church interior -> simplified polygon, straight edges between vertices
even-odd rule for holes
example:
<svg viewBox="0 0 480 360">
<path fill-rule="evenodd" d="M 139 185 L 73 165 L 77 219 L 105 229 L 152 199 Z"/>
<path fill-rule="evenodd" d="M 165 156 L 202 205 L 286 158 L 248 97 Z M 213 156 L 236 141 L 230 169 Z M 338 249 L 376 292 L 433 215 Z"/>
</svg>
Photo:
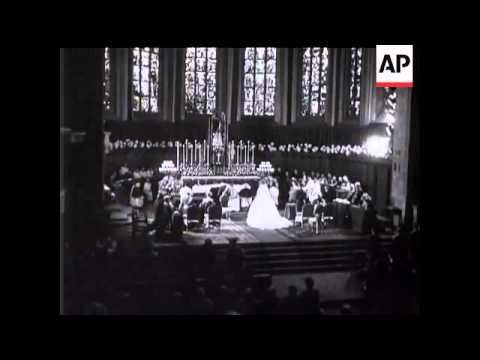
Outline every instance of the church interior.
<svg viewBox="0 0 480 360">
<path fill-rule="evenodd" d="M 329 47 L 282 48 L 264 47 L 108 48 L 60 48 L 60 289 L 60 314 L 65 315 L 298 315 L 319 316 L 420 315 L 420 249 L 419 82 L 414 66 L 414 87 L 376 87 L 376 47 L 333 48 Z"/>
</svg>

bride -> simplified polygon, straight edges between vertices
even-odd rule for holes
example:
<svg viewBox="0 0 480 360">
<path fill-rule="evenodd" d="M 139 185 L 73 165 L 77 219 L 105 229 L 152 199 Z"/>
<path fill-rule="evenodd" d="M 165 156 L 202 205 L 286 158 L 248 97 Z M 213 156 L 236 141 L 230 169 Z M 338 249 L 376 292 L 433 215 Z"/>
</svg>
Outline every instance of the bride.
<svg viewBox="0 0 480 360">
<path fill-rule="evenodd" d="M 262 229 L 275 229 L 287 227 L 291 225 L 291 222 L 280 215 L 276 207 L 273 199 L 265 182 L 261 180 L 257 193 L 249 209 L 246 222 L 251 227 Z"/>
</svg>

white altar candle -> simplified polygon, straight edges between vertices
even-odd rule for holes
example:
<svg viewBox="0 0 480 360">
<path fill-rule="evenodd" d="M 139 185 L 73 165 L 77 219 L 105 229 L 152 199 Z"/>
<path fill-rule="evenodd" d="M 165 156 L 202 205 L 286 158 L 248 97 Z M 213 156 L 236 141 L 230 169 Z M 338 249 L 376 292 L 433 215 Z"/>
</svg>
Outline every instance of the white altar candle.
<svg viewBox="0 0 480 360">
<path fill-rule="evenodd" d="M 207 168 L 209 165 L 209 146 L 207 143 L 206 147 L 207 155 Z"/>
<path fill-rule="evenodd" d="M 239 159 L 240 149 L 240 145 L 237 145 L 237 155 L 236 153 L 237 157 L 236 155 L 237 159 L 237 166 L 239 163 Z"/>
<path fill-rule="evenodd" d="M 256 148 L 252 147 L 252 164 L 254 164 L 254 157 L 255 149 Z"/>
<path fill-rule="evenodd" d="M 247 145 L 247 150 L 246 163 L 249 163 L 249 157 L 250 145 L 248 140 Z"/>
<path fill-rule="evenodd" d="M 197 141 L 195 138 L 194 142 L 193 153 L 193 163 L 197 162 L 196 161 L 195 159 L 197 155 L 196 153 L 196 149 Z"/>
<path fill-rule="evenodd" d="M 192 145 L 191 152 L 191 160 L 190 158 L 191 162 L 191 166 L 193 166 L 194 156 L 194 148 Z"/>
<path fill-rule="evenodd" d="M 177 149 L 176 155 L 176 159 L 177 169 L 179 169 L 179 144 L 177 140 L 176 145 L 176 151 Z"/>
</svg>

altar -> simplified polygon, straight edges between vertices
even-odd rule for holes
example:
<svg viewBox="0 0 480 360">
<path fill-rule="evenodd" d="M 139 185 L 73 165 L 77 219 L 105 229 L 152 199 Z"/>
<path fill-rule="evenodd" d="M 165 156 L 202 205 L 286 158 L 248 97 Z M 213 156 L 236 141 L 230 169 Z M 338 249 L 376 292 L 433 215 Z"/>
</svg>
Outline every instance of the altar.
<svg viewBox="0 0 480 360">
<path fill-rule="evenodd" d="M 229 138 L 229 126 L 225 119 L 225 114 L 221 113 L 210 117 L 208 120 L 208 132 L 205 139 L 196 139 L 192 142 L 187 139 L 183 142 L 176 142 L 176 173 L 184 177 L 188 181 L 190 177 L 199 180 L 208 178 L 212 178 L 207 181 L 217 181 L 223 177 L 236 181 L 235 178 L 249 176 L 257 176 L 258 174 L 255 164 L 255 145 L 249 141 L 245 142 L 241 140 L 237 143 Z"/>
</svg>

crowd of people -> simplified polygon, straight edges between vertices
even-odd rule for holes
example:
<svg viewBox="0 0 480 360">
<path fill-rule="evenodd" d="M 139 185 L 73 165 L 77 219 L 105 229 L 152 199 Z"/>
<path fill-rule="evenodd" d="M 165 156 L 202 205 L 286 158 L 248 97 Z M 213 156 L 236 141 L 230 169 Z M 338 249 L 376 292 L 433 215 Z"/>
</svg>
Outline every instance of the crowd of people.
<svg viewBox="0 0 480 360">
<path fill-rule="evenodd" d="M 278 296 L 278 289 L 273 286 L 271 276 L 264 274 L 259 276 L 249 273 L 245 265 L 245 254 L 235 238 L 231 238 L 223 258 L 213 246 L 211 240 L 206 240 L 204 246 L 196 247 L 180 246 L 175 253 L 164 254 L 168 260 L 156 262 L 159 267 L 150 266 L 147 259 L 130 261 L 118 254 L 107 252 L 104 247 L 99 247 L 81 256 L 77 265 L 79 286 L 72 292 L 68 292 L 68 312 L 92 315 L 134 314 L 167 315 L 257 315 L 280 314 L 292 315 L 299 314 L 325 314 L 320 295 L 312 277 L 304 277 L 304 289 L 290 284 L 287 296 Z"/>
<path fill-rule="evenodd" d="M 80 255 L 73 266 L 67 266 L 65 276 L 67 280 L 65 307 L 65 312 L 71 314 L 104 315 L 127 314 L 176 315 L 306 315 L 338 314 L 347 315 L 362 313 L 406 314 L 418 311 L 418 295 L 420 268 L 420 226 L 415 226 L 412 231 L 402 227 L 393 241 L 391 249 L 383 247 L 379 239 L 373 236 L 361 267 L 358 272 L 366 296 L 358 309 L 353 310 L 352 304 L 339 302 L 332 307 L 323 300 L 312 277 L 304 276 L 304 287 L 289 285 L 285 296 L 279 296 L 279 290 L 272 283 L 272 277 L 268 274 L 252 274 L 246 266 L 246 257 L 244 251 L 235 238 L 231 238 L 225 253 L 214 246 L 208 238 L 203 245 L 194 247 L 184 245 L 166 250 L 152 258 L 152 253 L 147 251 L 142 255 L 128 256 L 119 248 L 112 248 L 112 243 L 98 243 L 96 247 Z"/>
<path fill-rule="evenodd" d="M 202 225 L 210 207 L 220 208 L 230 207 L 239 210 L 238 201 L 234 203 L 233 199 L 238 198 L 239 191 L 232 185 L 224 184 L 219 188 L 204 191 L 202 200 L 194 197 L 194 187 L 189 186 L 182 181 L 181 175 L 165 174 L 159 173 L 158 169 L 141 168 L 131 171 L 125 163 L 112 176 L 110 180 L 110 186 L 117 191 L 123 191 L 130 186 L 129 201 L 134 208 L 142 208 L 146 203 L 156 206 L 154 223 L 149 226 L 148 230 L 157 230 L 158 238 L 164 236 L 166 229 L 176 234 L 175 238 L 180 238 L 183 230 L 180 219 L 189 213 L 195 216 L 195 223 Z M 339 176 L 311 171 L 308 175 L 306 171 L 300 172 L 296 169 L 284 171 L 277 169 L 273 174 L 264 178 L 276 206 L 283 210 L 288 203 L 295 204 L 296 212 L 301 212 L 304 204 L 312 204 L 314 208 L 314 215 L 320 219 L 327 215 L 332 216 L 332 202 L 337 201 L 349 205 L 362 206 L 365 210 L 365 217 L 363 229 L 364 233 L 372 233 L 377 227 L 377 212 L 374 206 L 372 199 L 360 182 L 350 180 L 347 175 Z"/>
</svg>

